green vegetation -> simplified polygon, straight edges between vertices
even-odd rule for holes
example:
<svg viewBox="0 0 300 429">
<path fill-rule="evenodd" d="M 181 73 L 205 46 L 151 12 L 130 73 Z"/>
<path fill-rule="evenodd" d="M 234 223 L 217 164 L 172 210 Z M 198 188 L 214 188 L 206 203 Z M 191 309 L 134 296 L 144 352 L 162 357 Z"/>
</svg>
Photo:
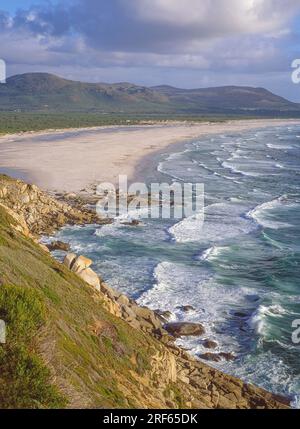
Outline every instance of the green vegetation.
<svg viewBox="0 0 300 429">
<path fill-rule="evenodd" d="M 37 332 L 41 329 L 45 322 L 45 310 L 36 293 L 33 291 L 10 285 L 2 285 L 0 296 L 0 318 L 6 322 L 6 334 L 8 339 L 7 344 L 0 347 L 0 400 L 1 408 L 57 408 L 66 406 L 66 399 L 61 395 L 56 387 L 51 384 L 51 376 L 49 370 L 35 350 L 34 343 Z"/>
<path fill-rule="evenodd" d="M 100 296 L 77 276 L 65 267 L 54 260 L 30 239 L 25 237 L 11 227 L 13 222 L 0 205 L 0 318 L 7 323 L 7 343 L 0 345 L 0 408 L 23 408 L 94 407 L 98 408 L 131 407 L 139 408 L 142 394 L 146 402 L 151 393 L 155 396 L 150 387 L 140 385 L 140 377 L 146 377 L 151 365 L 152 356 L 162 347 L 157 341 L 139 331 L 133 329 L 123 321 L 114 317 L 105 310 Z"/>
<path fill-rule="evenodd" d="M 130 115 L 124 116 L 115 114 L 105 115 L 93 113 L 61 113 L 57 114 L 53 113 L 41 113 L 33 112 L 29 113 L 13 112 L 0 112 L 0 135 L 4 134 L 33 131 L 39 131 L 51 129 L 60 129 L 77 128 L 118 125 L 123 126 L 145 124 L 151 121 L 155 121 L 159 122 L 173 120 L 198 122 L 209 121 L 222 121 L 226 119 L 235 119 L 233 118 L 191 116 L 189 117 L 181 115 L 170 116 L 158 115 Z"/>
<path fill-rule="evenodd" d="M 66 400 L 56 387 L 52 385 L 50 372 L 37 352 L 35 344 L 37 334 L 46 323 L 46 312 L 39 295 L 36 291 L 7 283 L 3 283 L 3 278 L 1 278 L 0 295 L 0 319 L 5 321 L 7 341 L 5 345 L 0 345 L 0 408 L 38 408 L 61 407 L 66 406 Z M 13 234 L 10 227 L 14 222 L 2 207 L 0 209 L 0 220 L 1 224 L 0 245 L 1 249 L 11 246 Z"/>
<path fill-rule="evenodd" d="M 133 117 L 131 118 L 127 118 L 116 115 L 116 116 L 109 115 L 109 116 L 99 114 L 77 113 L 62 113 L 58 114 L 52 113 L 32 113 L 10 112 L 0 112 L 0 134 L 13 133 L 31 131 L 38 131 L 50 129 L 56 129 L 79 128 L 110 125 L 119 125 L 138 124 L 141 120 Z"/>
</svg>

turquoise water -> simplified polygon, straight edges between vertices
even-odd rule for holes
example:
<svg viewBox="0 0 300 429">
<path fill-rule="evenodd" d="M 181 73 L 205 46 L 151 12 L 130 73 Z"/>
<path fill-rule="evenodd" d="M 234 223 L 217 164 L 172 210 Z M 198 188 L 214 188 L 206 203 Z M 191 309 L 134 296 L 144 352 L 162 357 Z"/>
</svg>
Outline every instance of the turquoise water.
<svg viewBox="0 0 300 429">
<path fill-rule="evenodd" d="M 58 235 L 59 239 L 70 242 L 73 250 L 91 257 L 95 263 L 94 267 L 108 283 L 131 296 L 150 308 L 172 311 L 174 320 L 201 321 L 205 326 L 208 338 L 215 340 L 219 344 L 218 351 L 233 352 L 238 358 L 233 362 L 212 363 L 215 367 L 277 393 L 290 395 L 295 405 L 300 404 L 300 346 L 292 343 L 292 322 L 300 316 L 300 127 L 291 126 L 209 137 L 188 143 L 179 153 L 162 155 L 157 170 L 146 180 L 158 179 L 205 183 L 205 221 L 203 230 L 195 217 L 180 222 L 156 220 L 144 220 L 142 225 L 136 228 L 124 226 L 117 222 L 112 225 L 64 228 Z M 196 355 L 205 351 L 200 337 L 178 341 Z M 186 314 L 177 308 L 183 305 L 192 305 L 195 310 Z"/>
</svg>

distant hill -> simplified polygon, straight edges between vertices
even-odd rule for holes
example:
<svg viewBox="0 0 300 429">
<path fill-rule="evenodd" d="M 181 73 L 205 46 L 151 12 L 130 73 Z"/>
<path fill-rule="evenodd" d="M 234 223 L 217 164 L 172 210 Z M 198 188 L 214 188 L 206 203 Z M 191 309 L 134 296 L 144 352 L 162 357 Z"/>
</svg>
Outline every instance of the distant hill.
<svg viewBox="0 0 300 429">
<path fill-rule="evenodd" d="M 68 80 L 46 73 L 28 73 L 7 78 L 7 83 L 0 85 L 0 110 L 4 111 L 41 112 L 90 112 L 126 114 L 158 114 L 207 115 L 211 114 L 236 115 L 300 116 L 300 104 L 291 102 L 262 88 L 231 86 L 200 89 L 181 89 L 168 86 L 145 87 L 127 83 L 108 84 L 104 83 L 85 83 Z"/>
</svg>

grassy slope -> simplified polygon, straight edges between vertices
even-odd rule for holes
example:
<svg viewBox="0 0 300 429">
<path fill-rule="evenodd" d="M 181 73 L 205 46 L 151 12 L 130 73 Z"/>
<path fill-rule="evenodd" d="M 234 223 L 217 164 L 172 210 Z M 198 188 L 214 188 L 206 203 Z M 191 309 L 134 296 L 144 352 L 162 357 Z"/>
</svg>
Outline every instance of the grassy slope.
<svg viewBox="0 0 300 429">
<path fill-rule="evenodd" d="M 151 356 L 162 346 L 153 339 L 134 330 L 122 321 L 113 317 L 103 309 L 100 298 L 94 294 L 93 290 L 72 273 L 51 258 L 37 245 L 13 230 L 10 225 L 12 221 L 0 206 L 0 318 L 7 322 L 7 343 L 0 346 L 0 408 L 50 408 L 70 406 L 77 407 L 122 407 L 159 406 L 151 396 L 151 388 L 147 393 L 147 386 L 142 388 L 138 378 L 144 377 L 150 365 Z M 178 386 L 169 386 L 171 390 L 178 392 Z"/>
</svg>

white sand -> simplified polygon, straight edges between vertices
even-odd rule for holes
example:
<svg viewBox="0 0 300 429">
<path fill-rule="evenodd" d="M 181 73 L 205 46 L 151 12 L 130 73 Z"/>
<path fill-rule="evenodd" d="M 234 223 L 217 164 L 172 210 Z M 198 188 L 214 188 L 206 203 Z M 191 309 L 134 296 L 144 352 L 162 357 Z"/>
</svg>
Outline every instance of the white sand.
<svg viewBox="0 0 300 429">
<path fill-rule="evenodd" d="M 150 125 L 135 127 L 109 127 L 59 132 L 55 131 L 4 136 L 0 138 L 0 169 L 14 169 L 25 172 L 29 176 L 30 180 L 44 189 L 60 191 L 76 192 L 90 185 L 100 182 L 109 182 L 116 183 L 121 173 L 133 178 L 136 167 L 144 156 L 157 152 L 174 143 L 211 134 L 231 132 L 274 126 L 300 124 L 300 120 L 245 120 L 243 121 L 231 121 L 223 123 L 181 124 Z"/>
</svg>

